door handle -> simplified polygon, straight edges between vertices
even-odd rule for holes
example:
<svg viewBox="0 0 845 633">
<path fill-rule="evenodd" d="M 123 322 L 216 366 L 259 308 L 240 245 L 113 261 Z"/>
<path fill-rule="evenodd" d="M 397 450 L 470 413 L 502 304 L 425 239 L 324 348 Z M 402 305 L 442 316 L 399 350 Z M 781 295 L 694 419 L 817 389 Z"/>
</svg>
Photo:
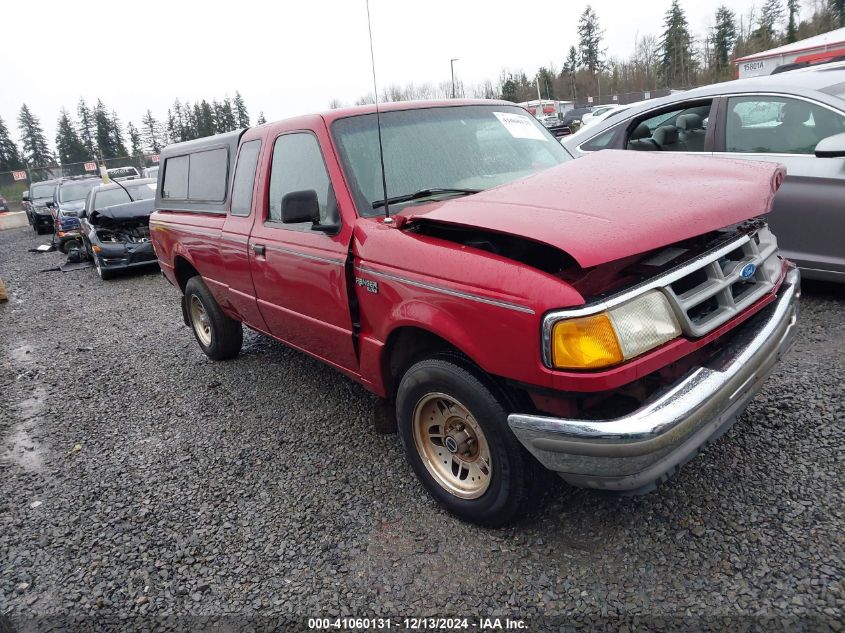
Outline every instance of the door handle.
<svg viewBox="0 0 845 633">
<path fill-rule="evenodd" d="M 253 250 L 256 255 L 265 256 L 266 250 L 266 249 L 265 245 L 259 244 L 253 244 L 252 249 L 253 247 Z"/>
</svg>

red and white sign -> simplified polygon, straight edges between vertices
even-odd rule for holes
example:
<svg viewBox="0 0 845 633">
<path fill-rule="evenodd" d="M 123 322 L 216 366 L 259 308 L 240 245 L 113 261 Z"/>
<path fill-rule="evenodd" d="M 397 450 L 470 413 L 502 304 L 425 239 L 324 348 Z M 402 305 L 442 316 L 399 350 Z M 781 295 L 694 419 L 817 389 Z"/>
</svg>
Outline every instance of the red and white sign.
<svg viewBox="0 0 845 633">
<path fill-rule="evenodd" d="M 150 156 L 153 163 L 159 163 L 160 159 L 160 155 L 158 154 L 154 154 Z"/>
<path fill-rule="evenodd" d="M 93 172 L 97 171 L 97 166 L 95 162 L 86 162 L 84 165 L 85 171 Z"/>
<path fill-rule="evenodd" d="M 27 176 L 26 172 L 24 171 L 14 171 L 12 172 L 13 180 L 15 181 L 26 180 Z"/>
</svg>

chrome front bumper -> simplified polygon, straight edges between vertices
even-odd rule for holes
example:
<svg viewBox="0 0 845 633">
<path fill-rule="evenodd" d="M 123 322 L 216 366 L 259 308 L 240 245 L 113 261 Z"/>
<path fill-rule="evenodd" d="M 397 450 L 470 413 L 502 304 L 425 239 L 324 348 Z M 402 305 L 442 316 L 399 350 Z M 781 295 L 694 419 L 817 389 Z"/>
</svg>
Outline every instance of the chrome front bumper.
<svg viewBox="0 0 845 633">
<path fill-rule="evenodd" d="M 694 368 L 657 397 L 629 415 L 609 420 L 564 419 L 524 414 L 511 414 L 508 418 L 509 425 L 520 441 L 543 465 L 574 485 L 583 487 L 622 491 L 634 494 L 649 492 L 730 427 L 756 394 L 778 360 L 789 348 L 794 338 L 800 292 L 800 273 L 793 267 L 788 273 L 775 301 L 749 320 L 727 346 L 703 366 Z"/>
</svg>

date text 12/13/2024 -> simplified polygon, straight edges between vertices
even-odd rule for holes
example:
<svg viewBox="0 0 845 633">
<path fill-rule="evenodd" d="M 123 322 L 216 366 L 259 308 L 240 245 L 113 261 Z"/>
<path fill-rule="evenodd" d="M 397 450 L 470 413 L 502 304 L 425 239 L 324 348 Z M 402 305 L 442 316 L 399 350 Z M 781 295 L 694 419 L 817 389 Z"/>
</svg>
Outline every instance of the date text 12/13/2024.
<svg viewBox="0 0 845 633">
<path fill-rule="evenodd" d="M 524 620 L 519 619 L 492 617 L 472 618 L 409 617 L 411 618 L 392 618 L 343 617 L 339 618 L 308 618 L 308 629 L 313 630 L 451 630 L 525 630 L 528 626 Z"/>
</svg>

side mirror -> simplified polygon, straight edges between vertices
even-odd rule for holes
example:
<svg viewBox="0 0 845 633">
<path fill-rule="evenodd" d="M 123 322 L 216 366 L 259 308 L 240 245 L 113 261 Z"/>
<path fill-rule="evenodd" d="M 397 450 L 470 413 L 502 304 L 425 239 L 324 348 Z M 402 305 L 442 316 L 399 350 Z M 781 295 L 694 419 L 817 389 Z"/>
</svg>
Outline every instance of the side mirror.
<svg viewBox="0 0 845 633">
<path fill-rule="evenodd" d="M 23 202 L 29 202 L 30 200 L 29 190 L 22 192 L 22 198 L 21 198 Z"/>
<path fill-rule="evenodd" d="M 315 190 L 302 190 L 288 193 L 283 198 L 281 204 L 281 217 L 283 223 L 299 223 L 309 221 L 319 225 L 320 216 L 319 201 Z"/>
<path fill-rule="evenodd" d="M 840 133 L 826 138 L 819 142 L 815 148 L 815 156 L 821 158 L 834 158 L 845 157 L 845 133 Z"/>
</svg>

